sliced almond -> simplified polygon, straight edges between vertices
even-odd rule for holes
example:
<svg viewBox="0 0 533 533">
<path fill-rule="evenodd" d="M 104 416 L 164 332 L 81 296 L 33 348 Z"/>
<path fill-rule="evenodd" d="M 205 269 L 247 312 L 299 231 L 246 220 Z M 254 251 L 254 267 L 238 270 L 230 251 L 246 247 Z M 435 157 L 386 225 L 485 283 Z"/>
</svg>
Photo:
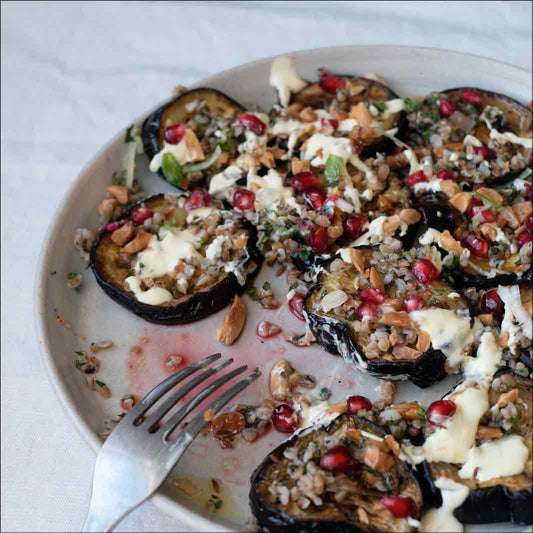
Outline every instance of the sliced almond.
<svg viewBox="0 0 533 533">
<path fill-rule="evenodd" d="M 346 403 L 337 403 L 339 404 L 334 404 L 327 409 L 326 412 L 328 414 L 341 414 L 345 412 L 346 410 Z"/>
<path fill-rule="evenodd" d="M 409 225 L 415 224 L 420 221 L 421 217 L 420 212 L 414 209 L 408 208 L 406 209 L 402 209 L 399 214 L 400 220 L 404 222 Z"/>
<path fill-rule="evenodd" d="M 518 398 L 519 394 L 519 390 L 515 388 L 505 393 L 501 394 L 498 400 L 497 404 L 499 408 L 502 408 L 506 406 L 510 403 L 515 403 Z"/>
<path fill-rule="evenodd" d="M 434 152 L 439 158 L 442 157 L 443 153 L 444 150 L 448 150 L 452 152 L 462 152 L 464 151 L 463 144 L 461 143 L 450 143 L 446 144 L 442 145 L 444 146 L 434 148 L 433 150 Z"/>
<path fill-rule="evenodd" d="M 360 101 L 357 105 L 351 107 L 350 112 L 350 116 L 356 119 L 359 126 L 363 127 L 367 127 L 371 126 L 372 122 L 372 116 L 369 111 L 365 103 Z"/>
<path fill-rule="evenodd" d="M 429 348 L 431 343 L 431 339 L 428 333 L 424 331 L 420 331 L 418 334 L 417 344 L 416 345 L 416 349 L 423 353 Z"/>
<path fill-rule="evenodd" d="M 491 201 L 497 204 L 502 202 L 503 198 L 496 190 L 485 187 L 480 187 L 482 188 L 477 189 L 477 193 L 481 194 L 487 198 Z"/>
<path fill-rule="evenodd" d="M 121 247 L 121 252 L 129 254 L 132 254 L 142 250 L 145 248 L 153 237 L 153 235 L 144 231 L 143 229 L 139 229 L 135 238 L 122 248 Z"/>
<path fill-rule="evenodd" d="M 283 401 L 289 399 L 291 396 L 291 382 L 290 378 L 294 371 L 294 370 L 288 361 L 284 359 L 279 359 L 273 366 L 270 373 L 270 392 L 273 398 L 279 401 Z"/>
<path fill-rule="evenodd" d="M 476 440 L 487 440 L 498 439 L 502 437 L 503 435 L 502 431 L 498 428 L 480 425 L 476 433 Z"/>
<path fill-rule="evenodd" d="M 386 218 L 383 224 L 383 229 L 385 233 L 392 234 L 400 227 L 401 221 L 399 215 L 393 215 Z"/>
<path fill-rule="evenodd" d="M 523 224 L 525 221 L 531 214 L 533 210 L 533 203 L 528 201 L 524 201 L 526 202 L 522 202 L 514 204 L 512 208 L 521 224 Z"/>
<path fill-rule="evenodd" d="M 384 284 L 380 275 L 375 268 L 376 267 L 371 267 L 370 271 L 370 275 L 369 277 L 371 286 L 384 292 L 385 290 Z"/>
<path fill-rule="evenodd" d="M 517 217 L 514 211 L 514 210 L 510 208 L 512 207 L 506 206 L 500 210 L 500 213 L 507 222 L 508 223 L 510 227 L 514 229 L 519 227 L 520 226 L 520 222 Z"/>
<path fill-rule="evenodd" d="M 350 259 L 355 268 L 362 274 L 365 275 L 365 257 L 362 251 L 358 249 L 352 248 L 349 251 Z"/>
<path fill-rule="evenodd" d="M 235 342 L 243 330 L 246 318 L 246 309 L 244 304 L 238 295 L 236 295 L 222 325 L 217 332 L 217 339 L 222 343 L 229 346 Z"/>
<path fill-rule="evenodd" d="M 400 448 L 399 444 L 396 440 L 392 435 L 387 435 L 384 439 L 386 443 L 389 447 L 395 456 L 399 456 L 400 454 Z"/>
<path fill-rule="evenodd" d="M 488 239 L 492 242 L 496 241 L 497 236 L 497 232 L 496 230 L 491 224 L 487 223 L 483 223 L 479 228 L 482 235 Z"/>
<path fill-rule="evenodd" d="M 486 145 L 490 142 L 490 134 L 489 130 L 486 125 L 482 122 L 479 122 L 475 129 L 475 137 L 482 143 Z"/>
<path fill-rule="evenodd" d="M 451 198 L 460 193 L 461 192 L 461 188 L 459 186 L 455 181 L 451 180 L 442 180 L 440 183 L 440 188 L 447 196 Z"/>
<path fill-rule="evenodd" d="M 129 192 L 127 187 L 119 185 L 113 185 L 108 187 L 107 186 L 107 191 L 115 197 L 119 203 L 123 205 L 127 204 L 129 197 Z"/>
<path fill-rule="evenodd" d="M 403 311 L 394 312 L 384 313 L 381 319 L 381 323 L 388 325 L 402 327 L 409 327 L 411 324 L 411 320 L 407 312 Z"/>
<path fill-rule="evenodd" d="M 462 213 L 466 212 L 469 208 L 471 203 L 472 197 L 472 193 L 468 192 L 461 192 L 454 195 L 453 197 L 449 199 L 449 203 L 459 211 Z"/>
<path fill-rule="evenodd" d="M 270 152 L 266 152 L 259 157 L 259 161 L 266 167 L 270 169 L 274 168 L 275 164 L 274 157 L 272 153 Z"/>
<path fill-rule="evenodd" d="M 481 321 L 484 326 L 492 326 L 494 323 L 494 317 L 492 314 L 488 313 L 489 314 L 482 314 L 478 315 L 479 320 Z"/>
<path fill-rule="evenodd" d="M 299 173 L 306 172 L 310 171 L 310 163 L 308 160 L 304 161 L 302 161 L 296 158 L 293 158 L 291 162 L 291 168 L 292 172 L 294 175 Z"/>
<path fill-rule="evenodd" d="M 507 224 L 507 220 L 500 214 L 498 214 L 496 218 L 496 224 L 501 228 L 505 227 Z"/>
<path fill-rule="evenodd" d="M 351 428 L 346 431 L 346 436 L 350 439 L 356 442 L 359 442 L 362 438 L 362 434 L 360 430 L 353 428 Z"/>
<path fill-rule="evenodd" d="M 307 122 L 313 122 L 317 119 L 317 115 L 316 114 L 311 107 L 308 106 L 301 110 L 300 114 L 299 115 L 302 121 Z"/>
<path fill-rule="evenodd" d="M 205 155 L 198 139 L 192 129 L 188 128 L 185 131 L 184 140 L 185 138 L 185 144 L 191 160 L 192 162 L 201 161 L 205 159 Z"/>
<path fill-rule="evenodd" d="M 399 402 L 401 403 L 391 405 L 391 408 L 398 412 L 405 420 L 420 420 L 419 414 L 418 414 L 421 408 L 420 404 L 416 402 Z"/>
<path fill-rule="evenodd" d="M 395 346 L 392 351 L 393 356 L 399 359 L 407 359 L 411 360 L 416 359 L 422 355 L 420 351 L 410 348 L 406 346 Z"/>
<path fill-rule="evenodd" d="M 100 202 L 97 208 L 97 212 L 102 219 L 106 221 L 110 220 L 113 214 L 114 209 L 117 204 L 117 200 L 114 198 L 106 198 Z"/>
<path fill-rule="evenodd" d="M 386 162 L 388 166 L 392 169 L 396 169 L 403 168 L 409 165 L 409 161 L 406 155 L 405 155 L 403 151 L 396 154 L 391 155 L 386 158 Z"/>
<path fill-rule="evenodd" d="M 448 230 L 445 230 L 441 235 L 439 240 L 439 244 L 445 251 L 453 252 L 460 256 L 463 250 L 462 245 L 452 236 Z"/>
<path fill-rule="evenodd" d="M 129 221 L 119 228 L 114 231 L 111 235 L 111 241 L 119 246 L 123 246 L 130 240 L 134 233 L 135 229 L 133 222 Z"/>
<path fill-rule="evenodd" d="M 259 164 L 258 160 L 251 154 L 247 152 L 243 155 L 243 161 L 245 165 L 248 169 L 256 168 L 260 165 Z"/>
<path fill-rule="evenodd" d="M 383 211 L 387 211 L 391 209 L 392 207 L 392 203 L 383 195 L 379 195 L 377 201 L 378 206 L 379 210 Z"/>
<path fill-rule="evenodd" d="M 499 346 L 503 348 L 507 348 L 510 334 L 508 330 L 503 333 L 503 334 L 499 336 L 497 342 Z"/>
</svg>

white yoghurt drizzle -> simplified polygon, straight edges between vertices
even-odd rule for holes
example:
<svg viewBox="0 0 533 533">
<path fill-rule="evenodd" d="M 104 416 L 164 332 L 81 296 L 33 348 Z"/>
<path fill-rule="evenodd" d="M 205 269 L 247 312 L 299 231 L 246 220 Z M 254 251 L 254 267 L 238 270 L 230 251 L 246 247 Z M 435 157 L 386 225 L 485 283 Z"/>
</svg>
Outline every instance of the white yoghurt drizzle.
<svg viewBox="0 0 533 533">
<path fill-rule="evenodd" d="M 289 104 L 291 93 L 300 91 L 307 86 L 307 82 L 300 77 L 295 67 L 294 60 L 287 56 L 282 56 L 277 58 L 272 62 L 269 81 L 270 85 L 277 89 L 281 105 L 285 107 Z"/>
</svg>

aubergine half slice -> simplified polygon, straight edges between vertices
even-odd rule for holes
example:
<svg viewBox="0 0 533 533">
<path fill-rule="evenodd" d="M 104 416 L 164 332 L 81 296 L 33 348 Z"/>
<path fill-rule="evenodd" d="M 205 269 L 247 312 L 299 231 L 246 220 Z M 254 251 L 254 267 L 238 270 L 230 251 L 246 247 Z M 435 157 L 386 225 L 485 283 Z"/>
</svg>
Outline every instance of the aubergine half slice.
<svg viewBox="0 0 533 533">
<path fill-rule="evenodd" d="M 223 208 L 219 202 L 212 201 L 205 192 L 203 205 L 198 207 L 199 188 L 190 196 L 171 194 L 160 194 L 147 198 L 132 208 L 127 218 L 102 231 L 91 251 L 91 266 L 99 285 L 109 297 L 133 313 L 150 322 L 168 325 L 188 323 L 211 315 L 231 303 L 235 295 L 243 292 L 246 284 L 258 271 L 262 260 L 256 247 L 257 235 L 255 228 L 236 214 Z"/>
<path fill-rule="evenodd" d="M 470 187 L 479 182 L 490 185 L 507 181 L 517 176 L 526 168 L 531 165 L 532 155 L 532 110 L 506 95 L 474 88 L 462 87 L 432 93 L 423 100 L 409 103 L 407 111 L 408 130 L 407 135 L 410 146 L 424 148 L 433 155 L 433 168 L 435 176 L 440 171 L 452 172 L 457 182 L 466 182 Z"/>
<path fill-rule="evenodd" d="M 324 533 L 332 531 L 345 533 L 391 531 L 416 531 L 416 522 L 420 517 L 423 505 L 421 489 L 410 465 L 394 455 L 385 440 L 387 433 L 380 427 L 365 419 L 352 415 L 342 415 L 326 427 L 312 427 L 293 437 L 274 450 L 251 475 L 250 506 L 262 532 L 303 532 Z M 401 504 L 411 510 L 410 517 L 404 513 L 404 517 L 394 516 L 395 504 Z"/>
<path fill-rule="evenodd" d="M 528 525 L 532 523 L 533 500 L 532 479 L 532 389 L 533 383 L 530 378 L 518 374 L 507 368 L 497 372 L 489 392 L 489 408 L 481 419 L 476 436 L 476 444 L 480 446 L 496 443 L 511 436 L 521 437 L 529 450 L 529 457 L 526 461 L 524 471 L 516 475 L 499 477 L 481 481 L 477 479 L 460 477 L 461 466 L 444 462 L 422 462 L 418 466 L 427 503 L 438 508 L 442 503 L 442 495 L 433 482 L 442 476 L 467 486 L 470 491 L 465 501 L 453 513 L 459 521 L 466 524 L 480 524 L 502 522 L 512 522 L 516 524 Z"/>
<path fill-rule="evenodd" d="M 533 238 L 531 226 L 533 208 L 524 178 L 515 180 L 499 187 L 480 186 L 471 192 L 465 191 L 448 200 L 441 194 L 434 195 L 424 194 L 416 201 L 425 214 L 428 226 L 442 232 L 447 230 L 457 242 L 448 241 L 446 245 L 440 236 L 439 243 L 449 255 L 444 261 L 446 268 L 446 275 L 454 285 L 460 288 L 472 286 L 486 288 L 530 282 L 532 278 L 532 256 Z"/>
<path fill-rule="evenodd" d="M 145 152 L 150 160 L 150 169 L 177 188 L 184 190 L 193 188 L 208 177 L 216 173 L 237 157 L 238 153 L 237 148 L 238 144 L 232 126 L 244 109 L 239 103 L 219 91 L 209 88 L 199 88 L 184 93 L 159 108 L 145 119 L 141 134 Z"/>
<path fill-rule="evenodd" d="M 384 132 L 396 128 L 403 131 L 405 124 L 405 117 L 403 101 L 395 92 L 381 82 L 372 79 L 347 75 L 335 76 L 323 71 L 320 81 L 309 85 L 292 96 L 290 109 L 293 116 L 295 109 L 302 109 L 310 108 L 315 114 L 314 119 L 320 121 L 320 125 L 330 129 L 329 134 L 335 136 L 350 137 L 359 148 L 361 158 L 373 156 L 378 152 L 390 153 L 396 147 L 391 139 L 384 136 Z M 284 117 L 275 110 L 272 115 L 277 120 Z M 301 117 L 306 118 L 306 111 L 302 111 Z"/>
<path fill-rule="evenodd" d="M 470 321 L 468 303 L 450 284 L 439 277 L 437 257 L 433 262 L 425 257 L 436 252 L 434 247 L 413 248 L 407 252 L 394 252 L 387 245 L 346 249 L 340 251 L 340 257 L 330 262 L 319 275 L 317 283 L 308 294 L 304 303 L 304 313 L 309 327 L 319 344 L 330 353 L 341 356 L 352 366 L 366 373 L 389 379 L 407 379 L 423 389 L 443 379 L 446 374 L 446 362 L 450 368 L 457 365 L 447 355 L 456 358 L 458 338 L 469 333 Z M 446 342 L 443 337 L 434 348 L 430 333 L 442 321 L 450 324 L 449 330 L 445 332 Z M 417 320 L 427 321 L 424 332 L 412 319 L 412 311 L 417 311 Z"/>
</svg>

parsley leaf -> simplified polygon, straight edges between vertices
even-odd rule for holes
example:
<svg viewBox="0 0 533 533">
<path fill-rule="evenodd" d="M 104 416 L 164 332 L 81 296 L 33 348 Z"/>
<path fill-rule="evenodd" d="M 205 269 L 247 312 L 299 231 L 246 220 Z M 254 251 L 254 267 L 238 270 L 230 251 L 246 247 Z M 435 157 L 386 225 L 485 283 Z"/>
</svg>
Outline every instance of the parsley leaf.
<svg viewBox="0 0 533 533">
<path fill-rule="evenodd" d="M 132 130 L 133 132 L 134 125 L 132 125 L 126 129 L 125 140 L 126 143 L 134 142 L 135 140 L 132 135 Z"/>
<path fill-rule="evenodd" d="M 411 113 L 412 112 L 416 112 L 422 108 L 423 102 L 421 101 L 415 102 L 410 98 L 408 97 L 404 99 L 404 101 L 407 112 Z"/>
<path fill-rule="evenodd" d="M 165 153 L 162 158 L 162 168 L 163 174 L 166 180 L 171 184 L 179 187 L 183 178 L 183 173 L 182 168 L 174 156 L 170 153 Z"/>
<path fill-rule="evenodd" d="M 417 415 L 421 420 L 425 420 L 426 418 L 426 412 L 424 408 L 422 407 L 420 407 L 417 412 Z"/>
<path fill-rule="evenodd" d="M 336 185 L 342 173 L 344 166 L 344 161 L 342 157 L 331 154 L 328 157 L 325 168 L 325 173 L 327 181 L 331 185 Z"/>
<path fill-rule="evenodd" d="M 252 300 L 256 302 L 259 301 L 259 297 L 257 295 L 257 288 L 255 287 L 251 287 L 246 290 L 246 291 Z"/>
<path fill-rule="evenodd" d="M 331 394 L 331 393 L 329 389 L 324 387 L 320 390 L 319 395 L 320 399 L 326 401 L 330 398 Z"/>
<path fill-rule="evenodd" d="M 268 291 L 271 289 L 271 286 L 269 282 L 267 280 L 263 285 L 263 290 Z"/>
<path fill-rule="evenodd" d="M 385 112 L 387 108 L 387 105 L 385 101 L 381 100 L 382 101 L 376 102 L 374 104 L 381 112 Z"/>
</svg>

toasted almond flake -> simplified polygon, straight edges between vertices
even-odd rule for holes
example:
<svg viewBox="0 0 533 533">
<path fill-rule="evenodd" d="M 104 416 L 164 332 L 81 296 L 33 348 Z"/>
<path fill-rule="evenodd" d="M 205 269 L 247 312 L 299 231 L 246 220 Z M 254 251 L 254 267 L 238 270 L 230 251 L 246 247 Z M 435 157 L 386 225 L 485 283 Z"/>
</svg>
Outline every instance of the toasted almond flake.
<svg viewBox="0 0 533 533">
<path fill-rule="evenodd" d="M 466 212 L 469 208 L 471 203 L 472 197 L 472 193 L 468 192 L 461 192 L 457 194 L 450 198 L 449 203 L 459 211 L 462 213 Z"/>
<path fill-rule="evenodd" d="M 395 438 L 391 435 L 387 435 L 384 440 L 394 454 L 395 456 L 399 456 L 400 452 L 400 447 L 398 443 Z"/>
<path fill-rule="evenodd" d="M 359 442 L 362 438 L 362 434 L 360 430 L 353 428 L 351 428 L 346 431 L 346 436 L 350 439 L 356 442 Z"/>
<path fill-rule="evenodd" d="M 185 131 L 184 140 L 185 138 L 185 144 L 191 160 L 192 162 L 201 161 L 205 159 L 205 155 L 198 139 L 192 129 L 188 128 Z"/>
<path fill-rule="evenodd" d="M 381 323 L 388 325 L 402 327 L 407 327 L 411 326 L 411 320 L 408 313 L 404 311 L 398 311 L 394 312 L 384 313 L 381 319 Z"/>
<path fill-rule="evenodd" d="M 207 409 L 204 414 L 204 420 L 208 422 L 214 419 L 215 411 L 212 409 Z"/>
<path fill-rule="evenodd" d="M 463 253 L 463 248 L 461 244 L 452 236 L 448 230 L 445 230 L 441 235 L 439 239 L 439 244 L 444 250 L 455 253 L 459 256 Z"/>
<path fill-rule="evenodd" d="M 450 143 L 446 144 L 442 145 L 444 146 L 434 148 L 433 150 L 434 152 L 439 158 L 442 157 L 443 153 L 444 150 L 448 150 L 454 152 L 462 152 L 463 150 L 463 144 L 461 143 Z"/>
<path fill-rule="evenodd" d="M 270 373 L 270 392 L 273 398 L 279 401 L 283 401 L 289 399 L 291 396 L 291 383 L 290 378 L 294 371 L 294 370 L 288 361 L 284 359 L 279 359 L 273 366 Z"/>
<path fill-rule="evenodd" d="M 492 326 L 494 323 L 494 316 L 491 314 L 481 314 L 477 316 L 484 326 Z"/>
<path fill-rule="evenodd" d="M 346 404 L 344 403 L 337 403 L 339 404 L 334 404 L 329 407 L 326 411 L 327 414 L 341 414 L 345 412 L 346 410 Z"/>
<path fill-rule="evenodd" d="M 442 180 L 440 183 L 440 187 L 441 191 L 445 193 L 450 198 L 461 192 L 461 190 L 458 184 L 452 180 Z"/>
<path fill-rule="evenodd" d="M 129 221 L 128 222 L 114 231 L 111 235 L 111 241 L 119 246 L 123 246 L 130 240 L 134 233 L 135 229 L 133 222 Z"/>
<path fill-rule="evenodd" d="M 422 355 L 420 351 L 410 348 L 406 346 L 395 346 L 392 351 L 393 356 L 399 359 L 408 359 L 410 360 L 415 359 Z"/>
<path fill-rule="evenodd" d="M 496 240 L 497 236 L 497 232 L 495 228 L 491 224 L 487 223 L 482 223 L 479 229 L 482 235 L 492 242 Z"/>
<path fill-rule="evenodd" d="M 533 210 L 533 203 L 529 201 L 521 202 L 513 204 L 512 209 L 516 215 L 517 218 L 522 225 L 525 221 L 531 214 Z"/>
<path fill-rule="evenodd" d="M 491 427 L 480 425 L 476 433 L 476 440 L 487 440 L 498 439 L 502 437 L 503 435 L 502 431 L 498 428 Z"/>
<path fill-rule="evenodd" d="M 498 337 L 498 345 L 503 348 L 505 348 L 508 346 L 508 342 L 510 334 L 508 330 Z"/>
<path fill-rule="evenodd" d="M 489 199 L 492 202 L 498 204 L 502 202 L 503 198 L 496 190 L 485 187 L 482 187 L 476 190 L 477 193 L 482 195 Z"/>
<path fill-rule="evenodd" d="M 370 523 L 368 515 L 366 512 L 362 507 L 358 507 L 357 510 L 358 517 L 361 522 L 365 524 L 369 524 Z"/>
<path fill-rule="evenodd" d="M 348 300 L 348 295 L 344 291 L 340 290 L 335 290 L 330 292 L 323 297 L 321 301 L 321 306 L 324 311 L 327 312 L 344 304 Z"/>
<path fill-rule="evenodd" d="M 122 253 L 132 254 L 142 250 L 148 245 L 153 236 L 152 234 L 145 232 L 142 228 L 138 230 L 136 237 L 121 249 Z"/>
<path fill-rule="evenodd" d="M 431 343 L 431 339 L 428 333 L 424 331 L 420 331 L 418 335 L 418 341 L 417 339 L 416 349 L 420 351 L 421 352 L 425 352 L 429 347 Z"/>
<path fill-rule="evenodd" d="M 369 111 L 365 103 L 360 101 L 357 105 L 351 107 L 350 112 L 350 117 L 354 118 L 357 122 L 359 126 L 364 127 L 370 127 L 372 124 L 372 116 Z"/>
<path fill-rule="evenodd" d="M 512 389 L 511 391 L 501 394 L 498 400 L 497 404 L 499 408 L 502 408 L 506 406 L 510 403 L 515 403 L 518 398 L 519 394 L 519 393 L 518 389 Z"/>
<path fill-rule="evenodd" d="M 364 275 L 365 271 L 365 257 L 362 251 L 358 249 L 352 248 L 349 251 L 349 256 L 351 261 L 354 266 L 360 273 Z"/>
<path fill-rule="evenodd" d="M 129 191 L 127 187 L 120 185 L 114 185 L 107 187 L 107 191 L 121 204 L 124 205 L 128 203 L 129 197 Z"/>
<path fill-rule="evenodd" d="M 246 309 L 244 304 L 240 297 L 236 295 L 222 325 L 217 332 L 217 339 L 222 343 L 229 346 L 235 342 L 243 330 L 246 318 Z"/>
<path fill-rule="evenodd" d="M 421 217 L 421 215 L 417 210 L 408 208 L 409 209 L 402 209 L 399 214 L 400 220 L 404 222 L 409 225 L 415 224 L 416 223 L 420 221 Z"/>
<path fill-rule="evenodd" d="M 296 158 L 293 158 L 291 162 L 291 168 L 292 172 L 294 175 L 299 173 L 306 172 L 310 171 L 310 162 L 306 160 L 307 161 L 302 161 Z"/>
<path fill-rule="evenodd" d="M 375 268 L 376 267 L 371 267 L 370 271 L 370 275 L 369 277 L 371 286 L 384 292 L 385 290 L 384 284 L 380 275 Z"/>
</svg>

